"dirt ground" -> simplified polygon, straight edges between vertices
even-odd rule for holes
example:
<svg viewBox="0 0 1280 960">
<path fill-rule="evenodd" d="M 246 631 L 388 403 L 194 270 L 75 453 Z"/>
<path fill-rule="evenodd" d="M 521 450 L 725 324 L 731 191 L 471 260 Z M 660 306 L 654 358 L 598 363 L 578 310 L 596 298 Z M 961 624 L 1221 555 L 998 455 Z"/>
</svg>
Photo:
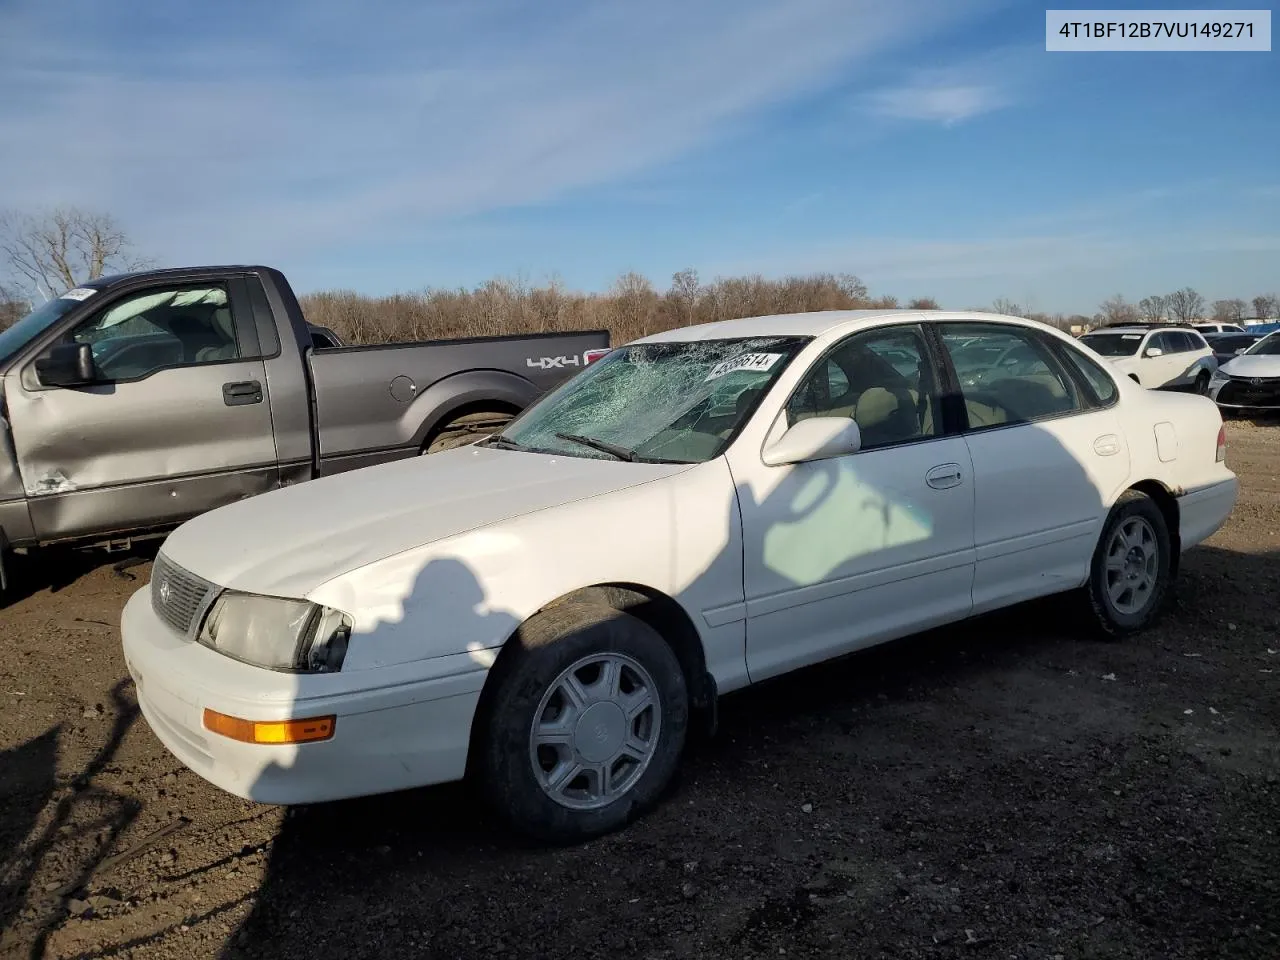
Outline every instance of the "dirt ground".
<svg viewBox="0 0 1280 960">
<path fill-rule="evenodd" d="M 144 564 L 128 582 L 105 557 L 59 556 L 20 572 L 19 598 L 0 615 L 0 957 L 626 957 L 1088 958 L 1280 958 L 1280 424 L 1230 423 L 1228 463 L 1242 476 L 1242 499 L 1230 523 L 1210 543 L 1188 553 L 1176 598 L 1160 626 L 1137 640 L 1114 644 L 1085 638 L 1066 600 L 1043 602 L 880 648 L 725 698 L 720 736 L 691 750 L 681 781 L 658 810 L 622 833 L 572 849 L 542 850 L 513 841 L 484 818 L 461 788 L 432 789 L 291 811 L 239 801 L 208 785 L 169 756 L 137 714 L 116 630 L 125 598 L 148 579 Z"/>
</svg>

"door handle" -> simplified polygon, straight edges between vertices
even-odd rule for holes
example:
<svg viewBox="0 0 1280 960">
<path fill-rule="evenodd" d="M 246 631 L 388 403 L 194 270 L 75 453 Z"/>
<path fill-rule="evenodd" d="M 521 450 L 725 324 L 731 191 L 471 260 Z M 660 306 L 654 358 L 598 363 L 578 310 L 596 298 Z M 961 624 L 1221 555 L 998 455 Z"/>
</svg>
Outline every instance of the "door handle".
<svg viewBox="0 0 1280 960">
<path fill-rule="evenodd" d="M 954 487 L 962 483 L 963 476 L 960 465 L 955 463 L 949 463 L 937 466 L 928 471 L 925 478 L 928 485 L 935 489 L 944 489 Z"/>
<path fill-rule="evenodd" d="M 228 406 L 251 404 L 263 402 L 263 392 L 261 382 L 256 381 L 251 381 L 224 383 L 222 389 L 224 404 Z"/>
</svg>

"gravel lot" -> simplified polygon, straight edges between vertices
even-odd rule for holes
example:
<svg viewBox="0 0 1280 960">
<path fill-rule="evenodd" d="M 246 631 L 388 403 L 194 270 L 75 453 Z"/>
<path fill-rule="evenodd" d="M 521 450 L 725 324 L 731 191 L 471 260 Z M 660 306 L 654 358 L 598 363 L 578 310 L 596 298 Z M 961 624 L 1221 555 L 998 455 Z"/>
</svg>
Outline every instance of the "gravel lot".
<svg viewBox="0 0 1280 960">
<path fill-rule="evenodd" d="M 682 780 L 659 809 L 625 832 L 573 849 L 541 850 L 512 841 L 481 817 L 460 788 L 432 789 L 290 812 L 239 801 L 209 786 L 166 754 L 137 713 L 116 627 L 125 598 L 148 578 L 145 564 L 127 581 L 103 558 L 59 555 L 20 569 L 19 598 L 0 613 L 0 957 L 634 957 L 1084 958 L 1280 958 L 1280 426 L 1230 423 L 1228 462 L 1243 478 L 1242 500 L 1227 528 L 1187 556 L 1177 598 L 1157 630 L 1119 645 L 1085 638 L 1063 600 L 1040 603 L 873 650 L 726 698 L 720 736 L 691 750 Z"/>
</svg>

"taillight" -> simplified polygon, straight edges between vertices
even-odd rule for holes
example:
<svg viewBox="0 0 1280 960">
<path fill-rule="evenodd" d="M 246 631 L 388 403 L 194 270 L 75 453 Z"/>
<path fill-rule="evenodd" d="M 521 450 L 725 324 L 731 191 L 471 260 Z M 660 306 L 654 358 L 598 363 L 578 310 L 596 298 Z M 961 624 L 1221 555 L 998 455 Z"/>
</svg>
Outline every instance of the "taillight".
<svg viewBox="0 0 1280 960">
<path fill-rule="evenodd" d="M 608 354 L 611 348 L 592 348 L 584 352 L 584 366 L 592 363 Z"/>
<path fill-rule="evenodd" d="M 1220 428 L 1217 440 L 1216 462 L 1224 462 L 1226 457 L 1226 432 L 1224 423 Z"/>
</svg>

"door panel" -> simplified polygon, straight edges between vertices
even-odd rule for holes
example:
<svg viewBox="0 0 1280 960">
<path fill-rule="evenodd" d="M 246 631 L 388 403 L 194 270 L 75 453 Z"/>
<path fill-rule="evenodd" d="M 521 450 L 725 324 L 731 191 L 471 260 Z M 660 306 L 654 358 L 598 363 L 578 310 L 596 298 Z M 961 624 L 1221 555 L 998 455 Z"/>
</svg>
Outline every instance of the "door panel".
<svg viewBox="0 0 1280 960">
<path fill-rule="evenodd" d="M 256 488 L 267 490 L 278 480 L 269 410 L 266 402 L 229 406 L 224 401 L 223 384 L 265 379 L 262 360 L 166 369 L 134 382 L 28 392 L 11 376 L 7 385 L 14 441 L 28 497 L 44 498 L 194 474 L 233 473 L 253 467 L 261 476 Z M 120 529 L 151 522 L 155 509 L 168 514 L 171 505 L 153 502 L 174 498 L 162 484 L 152 496 L 128 502 L 125 513 L 107 505 L 118 498 L 104 498 L 101 517 L 89 506 L 78 509 L 70 522 L 47 519 L 54 527 L 35 530 L 39 537 L 78 535 L 97 529 Z M 197 492 L 180 511 L 190 516 L 210 507 Z"/>
<path fill-rule="evenodd" d="M 744 585 L 747 602 L 747 662 L 752 681 L 968 615 L 973 574 L 973 473 L 964 439 L 951 437 L 786 467 L 732 465 L 738 485 L 744 544 Z"/>
<path fill-rule="evenodd" d="M 970 434 L 966 440 L 975 466 L 975 526 L 976 566 L 973 590 L 974 614 L 1015 602 L 1080 586 L 1086 579 L 1090 560 L 1111 500 L 1128 478 L 1129 452 L 1116 415 L 1108 409 Z"/>
</svg>

